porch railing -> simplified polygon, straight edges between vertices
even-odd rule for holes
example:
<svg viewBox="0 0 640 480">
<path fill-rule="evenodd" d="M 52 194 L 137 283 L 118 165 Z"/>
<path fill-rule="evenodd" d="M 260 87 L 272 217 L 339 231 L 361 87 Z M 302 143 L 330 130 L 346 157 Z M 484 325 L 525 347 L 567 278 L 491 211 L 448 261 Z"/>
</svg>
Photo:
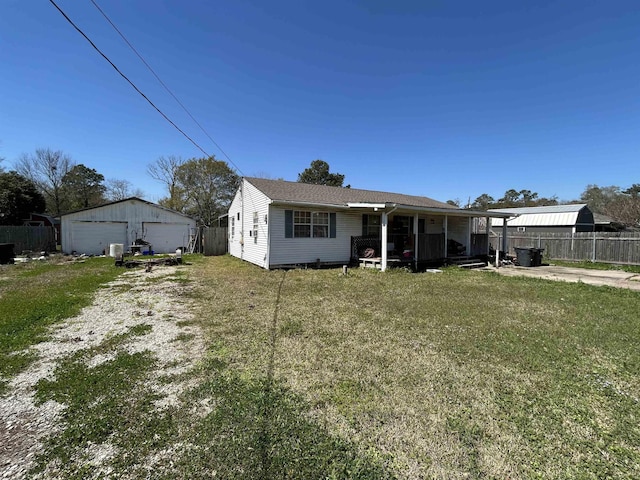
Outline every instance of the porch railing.
<svg viewBox="0 0 640 480">
<path fill-rule="evenodd" d="M 444 240 L 445 236 L 442 232 L 437 234 L 418 234 L 418 261 L 425 261 L 442 259 L 445 257 Z"/>
</svg>

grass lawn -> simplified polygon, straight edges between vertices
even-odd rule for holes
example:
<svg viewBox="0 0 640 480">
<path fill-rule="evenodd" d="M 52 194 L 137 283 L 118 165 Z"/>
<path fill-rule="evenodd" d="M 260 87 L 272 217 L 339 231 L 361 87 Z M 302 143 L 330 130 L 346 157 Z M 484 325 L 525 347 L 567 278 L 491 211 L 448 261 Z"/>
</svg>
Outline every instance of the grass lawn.
<svg viewBox="0 0 640 480">
<path fill-rule="evenodd" d="M 48 328 L 53 324 L 78 313 L 80 309 L 90 303 L 93 293 L 103 284 L 115 278 L 121 271 L 113 267 L 113 259 L 103 258 L 92 258 L 82 262 L 52 263 L 35 261 L 27 264 L 5 265 L 0 268 L 0 394 L 6 387 L 6 380 L 25 368 L 33 361 L 33 355 L 27 350 L 30 346 L 44 339 Z"/>
<path fill-rule="evenodd" d="M 295 479 L 468 478 L 640 478 L 640 332 L 638 316 L 640 293 L 627 290 L 502 276 L 486 272 L 446 269 L 442 274 L 414 274 L 403 271 L 352 270 L 344 277 L 339 270 L 266 271 L 228 256 L 197 258 L 187 274 L 197 306 L 196 322 L 206 339 L 208 351 L 196 370 L 188 373 L 190 387 L 182 394 L 180 403 L 154 412 L 154 395 L 144 384 L 155 360 L 149 355 L 119 353 L 113 360 L 94 367 L 90 360 L 127 339 L 113 338 L 93 350 L 82 351 L 60 362 L 53 377 L 37 385 L 37 401 L 57 400 L 68 406 L 58 432 L 48 441 L 35 473 L 52 461 L 65 466 L 66 478 L 91 478 L 92 467 L 82 460 L 91 447 L 107 444 L 116 451 L 109 466 L 112 478 L 146 478 L 153 464 L 153 478 Z M 0 282 L 0 306 L 19 290 Z M 45 270 L 34 277 L 41 284 L 48 274 Z M 148 326 L 128 335 L 146 335 Z M 3 349 L 11 334 L 0 337 Z"/>
<path fill-rule="evenodd" d="M 450 269 L 441 274 L 413 274 L 401 271 L 350 270 L 348 277 L 335 270 L 264 271 L 226 256 L 210 259 L 197 273 L 202 284 L 202 324 L 213 343 L 211 354 L 219 370 L 253 385 L 263 383 L 266 390 L 276 387 L 296 399 L 303 417 L 326 429 L 327 434 L 343 439 L 370 465 L 398 478 L 640 478 L 640 332 L 638 316 L 640 294 L 626 290 L 500 276 L 489 273 Z M 262 418 L 278 435 L 278 426 L 267 406 Z"/>
</svg>

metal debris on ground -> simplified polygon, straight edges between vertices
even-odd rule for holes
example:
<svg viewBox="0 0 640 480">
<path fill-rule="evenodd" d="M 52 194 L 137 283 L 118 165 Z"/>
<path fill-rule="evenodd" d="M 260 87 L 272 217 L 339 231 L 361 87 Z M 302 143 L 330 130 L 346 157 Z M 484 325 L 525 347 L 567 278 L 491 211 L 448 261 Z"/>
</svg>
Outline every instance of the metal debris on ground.
<svg viewBox="0 0 640 480">
<path fill-rule="evenodd" d="M 182 262 L 174 257 L 168 257 L 166 258 L 161 258 L 150 260 L 143 261 L 137 260 L 116 260 L 115 265 L 118 266 L 123 266 L 129 268 L 144 267 L 146 272 L 151 272 L 154 266 L 173 266 L 181 264 Z"/>
</svg>

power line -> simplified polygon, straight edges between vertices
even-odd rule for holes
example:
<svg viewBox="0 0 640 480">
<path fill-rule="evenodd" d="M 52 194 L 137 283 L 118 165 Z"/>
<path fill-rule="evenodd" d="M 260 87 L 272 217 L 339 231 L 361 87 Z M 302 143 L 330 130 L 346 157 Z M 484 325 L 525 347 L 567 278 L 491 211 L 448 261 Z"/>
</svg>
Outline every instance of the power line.
<svg viewBox="0 0 640 480">
<path fill-rule="evenodd" d="M 113 28 L 153 75 L 163 87 L 173 98 L 187 114 L 224 156 L 236 169 L 240 174 L 244 176 L 241 170 L 231 159 L 222 148 L 211 136 L 170 89 L 162 80 L 159 76 L 143 57 L 128 40 L 104 11 L 100 7 L 95 0 L 91 0 L 91 2 Z"/>
<path fill-rule="evenodd" d="M 92 41 L 66 14 L 55 2 L 54 0 L 49 0 L 50 2 L 62 15 L 91 45 L 126 81 L 166 120 L 196 147 L 207 157 L 211 156 L 206 151 L 181 129 L 165 114 L 126 76 Z"/>
</svg>

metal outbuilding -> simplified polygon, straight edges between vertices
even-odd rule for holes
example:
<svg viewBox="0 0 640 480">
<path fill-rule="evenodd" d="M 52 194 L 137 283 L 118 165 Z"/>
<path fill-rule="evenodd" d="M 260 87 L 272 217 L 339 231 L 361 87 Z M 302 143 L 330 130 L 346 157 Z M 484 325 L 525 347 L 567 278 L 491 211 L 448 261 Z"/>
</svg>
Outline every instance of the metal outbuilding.
<svg viewBox="0 0 640 480">
<path fill-rule="evenodd" d="M 96 254 L 108 253 L 111 244 L 123 244 L 126 250 L 139 239 L 151 245 L 151 249 L 156 253 L 166 253 L 175 252 L 176 248 L 187 246 L 195 232 L 196 221 L 188 216 L 136 197 L 104 204 L 99 206 L 67 213 L 61 216 L 61 244 L 63 253 Z"/>
<path fill-rule="evenodd" d="M 594 215 L 586 204 L 569 204 L 567 205 L 559 205 L 535 207 L 492 209 L 488 210 L 489 213 L 512 214 L 512 217 L 506 219 L 500 218 L 492 218 L 491 227 L 496 228 L 502 228 L 506 220 L 509 232 L 562 233 L 594 232 Z"/>
</svg>

